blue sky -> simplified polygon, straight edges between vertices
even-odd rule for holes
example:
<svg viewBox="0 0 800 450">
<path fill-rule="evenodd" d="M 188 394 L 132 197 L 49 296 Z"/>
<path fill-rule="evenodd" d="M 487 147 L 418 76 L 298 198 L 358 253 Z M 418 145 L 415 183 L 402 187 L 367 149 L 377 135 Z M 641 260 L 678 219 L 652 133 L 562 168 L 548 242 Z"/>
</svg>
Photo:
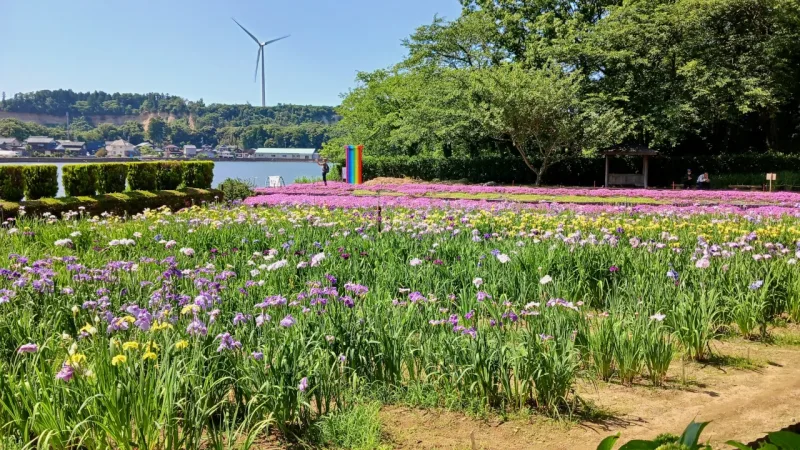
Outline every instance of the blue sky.
<svg viewBox="0 0 800 450">
<path fill-rule="evenodd" d="M 191 100 L 203 98 L 206 103 L 243 103 L 260 104 L 260 83 L 253 83 L 257 45 L 230 20 L 234 17 L 262 41 L 290 34 L 290 38 L 267 47 L 267 103 L 339 105 L 341 94 L 353 87 L 356 73 L 386 67 L 399 61 L 406 53 L 400 42 L 418 26 L 430 23 L 436 14 L 449 19 L 457 18 L 460 11 L 458 0 L 66 0 L 0 0 L 0 16 L 3 24 L 0 42 L 0 88 L 6 95 L 43 89 L 102 90 L 108 92 L 159 92 L 179 95 Z"/>
</svg>

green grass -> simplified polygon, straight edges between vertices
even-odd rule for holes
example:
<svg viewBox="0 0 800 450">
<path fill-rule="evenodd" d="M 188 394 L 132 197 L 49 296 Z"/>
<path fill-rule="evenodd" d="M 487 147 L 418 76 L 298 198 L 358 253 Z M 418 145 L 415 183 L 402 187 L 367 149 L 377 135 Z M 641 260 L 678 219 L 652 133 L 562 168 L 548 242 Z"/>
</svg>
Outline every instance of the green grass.
<svg viewBox="0 0 800 450">
<path fill-rule="evenodd" d="M 323 417 L 313 425 L 312 436 L 315 443 L 323 448 L 365 450 L 379 449 L 383 448 L 387 449 L 391 447 L 382 443 L 382 426 L 379 415 L 381 405 L 377 400 L 362 404 L 357 404 L 349 408 Z"/>
<path fill-rule="evenodd" d="M 708 363 L 711 365 L 724 368 L 729 368 L 746 371 L 759 371 L 767 366 L 766 362 L 757 359 L 744 356 L 714 354 L 708 359 Z"/>
</svg>

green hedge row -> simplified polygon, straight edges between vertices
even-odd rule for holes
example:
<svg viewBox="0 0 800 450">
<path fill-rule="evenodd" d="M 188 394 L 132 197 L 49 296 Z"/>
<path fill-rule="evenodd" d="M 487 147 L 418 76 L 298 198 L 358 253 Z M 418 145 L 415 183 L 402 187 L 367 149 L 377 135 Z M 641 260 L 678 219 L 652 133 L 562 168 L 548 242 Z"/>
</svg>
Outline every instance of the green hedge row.
<svg viewBox="0 0 800 450">
<path fill-rule="evenodd" d="M 82 206 L 84 212 L 92 216 L 98 215 L 104 212 L 112 212 L 119 215 L 126 214 L 130 215 L 139 213 L 147 209 L 155 209 L 165 206 L 175 210 L 207 202 L 221 201 L 223 194 L 220 190 L 188 188 L 188 189 L 148 192 L 150 191 L 130 191 L 122 193 L 114 193 L 95 196 L 85 196 L 54 198 L 17 202 L 0 201 L 0 209 L 1 221 L 19 215 L 21 207 L 25 210 L 25 216 L 40 216 L 45 213 L 59 215 L 68 211 L 77 212 Z"/>
<path fill-rule="evenodd" d="M 141 191 L 172 190 L 184 187 L 189 188 L 210 189 L 213 179 L 214 163 L 210 161 L 146 162 L 111 164 L 92 164 L 70 165 L 64 166 L 63 180 L 66 194 L 70 196 L 83 195 L 91 195 L 96 191 L 100 193 L 121 192 L 125 190 L 126 180 L 128 189 Z M 98 174 L 92 186 L 92 179 L 85 173 L 71 171 L 68 176 L 67 167 L 78 167 L 81 166 L 93 166 L 97 167 Z M 83 181 L 67 180 L 68 177 L 81 176 Z M 79 186 L 83 189 L 71 191 L 68 186 Z"/>
<path fill-rule="evenodd" d="M 506 184 L 534 184 L 536 177 L 520 158 L 513 156 L 446 157 L 426 156 L 410 157 L 365 157 L 363 163 L 364 180 L 380 177 L 410 177 L 428 181 L 439 180 L 458 180 L 474 183 L 494 182 Z M 704 171 L 709 172 L 713 185 L 715 178 L 722 180 L 721 175 L 738 174 L 748 174 L 748 180 L 763 179 L 766 172 L 777 172 L 793 168 L 800 168 L 800 156 L 769 153 L 708 156 L 665 156 L 651 157 L 649 167 L 649 182 L 651 186 L 669 187 L 673 182 L 680 183 L 687 169 L 692 169 L 695 177 Z M 551 166 L 544 175 L 542 183 L 548 185 L 577 186 L 603 186 L 605 162 L 603 158 L 572 157 L 561 161 Z M 610 172 L 615 173 L 642 173 L 642 157 L 612 157 L 610 161 Z M 335 163 L 342 164 L 342 160 Z"/>
<path fill-rule="evenodd" d="M 0 165 L 0 199 L 5 199 L 9 201 L 16 202 L 20 201 L 24 196 L 24 176 L 23 171 L 26 166 L 12 165 Z"/>
<path fill-rule="evenodd" d="M 23 167 L 24 192 L 25 198 L 29 200 L 35 200 L 43 198 L 55 197 L 58 192 L 57 166 L 53 165 L 29 165 Z"/>
<path fill-rule="evenodd" d="M 62 181 L 66 195 L 72 197 L 123 192 L 127 189 L 142 191 L 171 190 L 182 188 L 210 189 L 213 179 L 214 162 L 209 161 L 167 161 L 161 162 L 74 164 L 64 165 L 62 171 Z M 37 164 L 24 166 L 8 165 L 0 165 L 0 200 L 17 202 L 24 198 L 30 200 L 55 197 L 58 192 L 57 166 L 53 165 Z"/>
</svg>

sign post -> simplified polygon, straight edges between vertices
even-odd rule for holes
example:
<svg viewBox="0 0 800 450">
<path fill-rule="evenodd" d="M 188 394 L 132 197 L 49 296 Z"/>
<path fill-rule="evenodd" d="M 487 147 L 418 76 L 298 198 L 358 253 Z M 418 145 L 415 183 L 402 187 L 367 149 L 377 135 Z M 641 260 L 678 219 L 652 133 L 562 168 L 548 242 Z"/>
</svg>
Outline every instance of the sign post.
<svg viewBox="0 0 800 450">
<path fill-rule="evenodd" d="M 776 173 L 767 173 L 766 178 L 768 182 L 769 180 L 769 191 L 772 192 L 773 188 L 772 184 L 774 180 L 775 182 L 776 180 Z"/>
</svg>

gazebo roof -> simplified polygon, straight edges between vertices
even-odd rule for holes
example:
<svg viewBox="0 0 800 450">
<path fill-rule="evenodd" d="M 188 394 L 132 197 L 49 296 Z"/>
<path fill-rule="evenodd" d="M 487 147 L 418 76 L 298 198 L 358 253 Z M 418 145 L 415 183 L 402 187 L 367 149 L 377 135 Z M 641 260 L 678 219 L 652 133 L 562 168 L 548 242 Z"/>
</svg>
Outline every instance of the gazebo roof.
<svg viewBox="0 0 800 450">
<path fill-rule="evenodd" d="M 654 156 L 659 155 L 657 151 L 644 146 L 634 145 L 616 145 L 603 150 L 602 154 L 606 156 Z"/>
</svg>

